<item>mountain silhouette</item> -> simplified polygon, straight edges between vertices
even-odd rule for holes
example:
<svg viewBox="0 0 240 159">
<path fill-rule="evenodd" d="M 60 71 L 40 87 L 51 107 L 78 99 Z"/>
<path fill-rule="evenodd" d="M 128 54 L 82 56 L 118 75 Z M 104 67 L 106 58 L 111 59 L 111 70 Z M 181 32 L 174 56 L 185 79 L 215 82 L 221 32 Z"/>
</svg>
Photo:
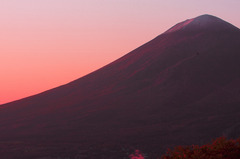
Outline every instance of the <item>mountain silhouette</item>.
<svg viewBox="0 0 240 159">
<path fill-rule="evenodd" d="M 3 158 L 39 158 L 43 157 L 96 158 L 112 158 L 116 159 L 127 157 L 131 151 L 138 149 L 145 153 L 151 158 L 155 158 L 173 146 L 191 144 L 203 144 L 216 137 L 224 135 L 233 138 L 238 137 L 240 129 L 240 30 L 231 24 L 211 15 L 204 15 L 179 23 L 154 39 L 104 67 L 72 82 L 36 95 L 6 104 L 0 106 L 0 153 Z"/>
</svg>

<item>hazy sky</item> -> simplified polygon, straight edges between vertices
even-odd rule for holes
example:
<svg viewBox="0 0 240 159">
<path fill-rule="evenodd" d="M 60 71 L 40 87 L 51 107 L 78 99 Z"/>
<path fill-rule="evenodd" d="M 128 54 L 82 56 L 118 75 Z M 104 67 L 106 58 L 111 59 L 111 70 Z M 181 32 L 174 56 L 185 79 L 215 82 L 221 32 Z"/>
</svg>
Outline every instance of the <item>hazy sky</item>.
<svg viewBox="0 0 240 159">
<path fill-rule="evenodd" d="M 76 79 L 109 63 L 157 36 L 175 24 L 189 18 L 192 18 L 202 14 L 211 14 L 219 17 L 233 24 L 240 28 L 240 0 L 144 0 L 0 0 L 0 104 L 32 95 L 69 82 Z"/>
</svg>

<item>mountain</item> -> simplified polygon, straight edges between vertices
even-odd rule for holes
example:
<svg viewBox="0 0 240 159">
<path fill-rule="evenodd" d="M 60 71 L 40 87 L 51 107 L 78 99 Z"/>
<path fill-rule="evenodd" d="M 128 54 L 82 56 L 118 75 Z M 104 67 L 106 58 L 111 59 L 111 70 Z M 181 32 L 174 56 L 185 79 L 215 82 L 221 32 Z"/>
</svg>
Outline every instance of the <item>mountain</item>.
<svg viewBox="0 0 240 159">
<path fill-rule="evenodd" d="M 234 138 L 239 136 L 240 127 L 240 29 L 216 17 L 209 15 L 203 15 L 198 17 L 179 23 L 154 39 L 113 62 L 98 70 L 67 84 L 30 97 L 6 104 L 0 106 L 0 153 L 3 158 L 56 158 L 102 158 L 106 159 L 111 158 L 126 158 L 131 151 L 138 149 L 145 153 L 151 158 L 155 158 L 172 146 L 190 144 L 203 144 L 216 137 L 223 135 Z"/>
<path fill-rule="evenodd" d="M 231 24 L 226 22 L 221 19 L 211 15 L 209 15 L 205 14 L 207 15 L 202 15 L 198 17 L 191 19 L 186 20 L 177 24 L 165 32 L 165 33 L 169 33 L 181 30 L 184 31 L 188 31 L 186 32 L 193 31 L 199 31 L 201 30 L 206 32 L 207 31 L 214 31 L 212 32 L 221 31 L 230 30 L 234 28 L 237 29 L 236 27 Z"/>
</svg>

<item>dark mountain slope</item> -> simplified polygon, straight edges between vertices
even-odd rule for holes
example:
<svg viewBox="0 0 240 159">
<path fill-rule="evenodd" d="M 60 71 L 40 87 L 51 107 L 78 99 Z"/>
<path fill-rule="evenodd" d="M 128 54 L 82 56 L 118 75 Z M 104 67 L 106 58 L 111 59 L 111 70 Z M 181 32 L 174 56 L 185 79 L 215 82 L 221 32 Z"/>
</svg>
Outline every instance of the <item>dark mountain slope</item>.
<svg viewBox="0 0 240 159">
<path fill-rule="evenodd" d="M 125 151 L 134 148 L 139 148 L 153 157 L 170 146 L 181 144 L 203 143 L 213 138 L 224 134 L 233 138 L 240 130 L 240 109 L 239 105 L 240 101 L 240 30 L 225 21 L 210 15 L 204 15 L 199 17 L 180 23 L 154 39 L 112 63 L 90 74 L 72 82 L 49 91 L 1 106 L 0 111 L 0 139 L 3 149 L 0 153 L 9 157 L 11 152 L 18 155 L 20 154 L 27 158 L 46 156 L 79 156 L 87 158 L 96 158 L 96 155 L 101 155 L 105 158 L 122 158 L 126 156 Z M 30 151 L 24 152 L 29 145 L 33 147 Z M 6 142 L 13 149 L 5 148 Z M 22 147 L 17 150 L 13 147 Z"/>
</svg>

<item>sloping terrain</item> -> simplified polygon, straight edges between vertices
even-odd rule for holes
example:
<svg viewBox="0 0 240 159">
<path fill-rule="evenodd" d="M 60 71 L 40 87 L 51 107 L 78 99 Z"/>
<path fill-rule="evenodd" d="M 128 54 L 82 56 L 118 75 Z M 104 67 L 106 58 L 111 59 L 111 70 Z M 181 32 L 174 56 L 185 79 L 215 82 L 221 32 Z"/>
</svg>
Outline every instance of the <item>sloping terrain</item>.
<svg viewBox="0 0 240 159">
<path fill-rule="evenodd" d="M 199 144 L 207 142 L 213 138 L 223 135 L 230 137 L 238 137 L 240 129 L 240 30 L 234 26 L 216 17 L 208 15 L 204 15 L 180 23 L 154 39 L 106 66 L 88 75 L 60 87 L 20 100 L 6 104 L 0 106 L 0 155 L 6 158 L 30 158 L 53 157 L 88 158 L 126 158 L 131 150 L 140 149 L 153 159 L 161 153 L 165 152 L 166 148 L 180 144 Z"/>
</svg>

